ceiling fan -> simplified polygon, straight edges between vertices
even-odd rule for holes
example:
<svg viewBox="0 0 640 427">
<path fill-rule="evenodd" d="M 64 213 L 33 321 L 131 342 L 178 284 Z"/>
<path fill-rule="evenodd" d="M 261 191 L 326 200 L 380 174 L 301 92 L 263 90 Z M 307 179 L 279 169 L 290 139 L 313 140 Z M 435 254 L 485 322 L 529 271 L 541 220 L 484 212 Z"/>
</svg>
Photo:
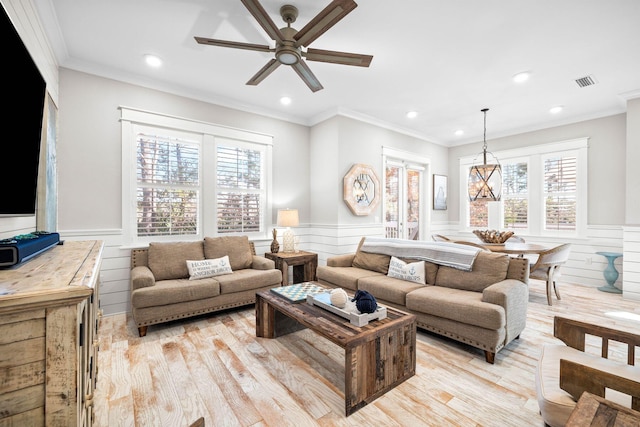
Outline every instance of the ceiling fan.
<svg viewBox="0 0 640 427">
<path fill-rule="evenodd" d="M 368 67 L 374 56 L 351 53 L 308 48 L 310 44 L 358 6 L 353 0 L 334 0 L 299 31 L 291 27 L 298 15 L 298 9 L 291 5 L 285 5 L 280 8 L 280 13 L 287 26 L 279 29 L 261 5 L 257 0 L 241 0 L 245 6 L 275 43 L 275 48 L 266 45 L 229 41 L 195 36 L 197 43 L 201 44 L 266 52 L 275 52 L 275 56 L 245 84 L 250 85 L 257 85 L 282 64 L 291 66 L 313 92 L 323 89 L 321 84 L 304 61 L 303 57 L 310 61 L 325 62 L 346 65 Z"/>
</svg>

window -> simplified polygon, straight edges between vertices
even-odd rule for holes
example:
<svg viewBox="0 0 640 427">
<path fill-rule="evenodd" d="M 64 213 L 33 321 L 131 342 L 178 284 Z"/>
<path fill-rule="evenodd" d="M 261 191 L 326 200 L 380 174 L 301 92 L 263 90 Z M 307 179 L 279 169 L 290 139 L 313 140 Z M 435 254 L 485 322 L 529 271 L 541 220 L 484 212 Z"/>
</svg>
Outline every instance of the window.
<svg viewBox="0 0 640 427">
<path fill-rule="evenodd" d="M 502 198 L 501 202 L 479 202 L 469 203 L 468 198 L 464 196 L 461 205 L 461 218 L 467 229 L 488 228 L 497 228 L 514 231 L 518 234 L 547 235 L 582 235 L 586 227 L 586 216 L 580 213 L 586 211 L 587 201 L 587 137 L 579 139 L 497 152 L 502 168 L 503 177 Z M 466 195 L 467 177 L 473 158 L 462 158 L 460 162 L 460 182 L 461 194 Z"/>
<path fill-rule="evenodd" d="M 216 193 L 217 207 L 217 233 L 246 233 L 259 232 L 262 224 L 261 215 L 263 203 L 263 197 L 262 186 L 264 181 L 262 160 L 264 156 L 261 150 L 234 146 L 228 142 L 217 145 L 217 159 L 216 163 L 217 179 Z"/>
<path fill-rule="evenodd" d="M 239 234 L 260 238 L 267 238 L 265 216 L 270 210 L 270 187 L 271 137 L 209 124 L 129 109 L 122 107 L 123 172 L 123 231 L 132 242 L 185 239 L 195 239 L 222 234 Z"/>
<path fill-rule="evenodd" d="M 137 153 L 136 172 L 137 179 L 136 192 L 137 207 L 136 212 L 137 236 L 196 235 L 198 231 L 198 205 L 200 184 L 199 175 L 199 141 L 186 139 L 170 136 L 167 131 L 159 130 L 156 132 L 139 132 L 136 136 L 136 149 Z"/>
<path fill-rule="evenodd" d="M 555 156 L 544 159 L 544 204 L 545 219 L 544 226 L 545 230 L 576 230 L 576 180 L 577 158 L 574 156 Z"/>
<path fill-rule="evenodd" d="M 528 171 L 528 163 L 525 161 L 517 161 L 513 162 L 506 162 L 502 165 L 503 177 L 502 197 L 503 199 L 503 228 L 515 231 L 528 229 L 528 207 L 529 203 L 528 182 L 529 178 Z"/>
</svg>

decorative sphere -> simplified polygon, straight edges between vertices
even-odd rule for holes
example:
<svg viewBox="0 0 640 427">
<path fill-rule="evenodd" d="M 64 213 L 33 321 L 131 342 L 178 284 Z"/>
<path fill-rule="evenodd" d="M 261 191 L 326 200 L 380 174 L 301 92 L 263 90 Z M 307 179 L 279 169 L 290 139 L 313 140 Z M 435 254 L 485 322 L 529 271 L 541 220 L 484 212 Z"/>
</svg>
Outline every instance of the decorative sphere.
<svg viewBox="0 0 640 427">
<path fill-rule="evenodd" d="M 337 289 L 333 289 L 330 293 L 330 298 L 331 304 L 339 308 L 344 308 L 348 299 L 347 293 L 341 288 L 335 288 Z"/>
<path fill-rule="evenodd" d="M 353 299 L 356 303 L 356 308 L 362 313 L 374 313 L 377 308 L 377 302 L 374 296 L 368 292 L 363 290 L 358 290 L 355 295 Z"/>
</svg>

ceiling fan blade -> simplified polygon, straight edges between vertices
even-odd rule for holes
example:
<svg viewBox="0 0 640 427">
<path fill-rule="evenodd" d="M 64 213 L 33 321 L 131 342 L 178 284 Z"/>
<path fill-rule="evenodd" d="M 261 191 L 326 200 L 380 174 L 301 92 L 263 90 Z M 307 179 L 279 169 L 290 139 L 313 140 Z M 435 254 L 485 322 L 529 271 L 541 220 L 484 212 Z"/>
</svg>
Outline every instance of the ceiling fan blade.
<svg viewBox="0 0 640 427">
<path fill-rule="evenodd" d="M 271 48 L 267 45 L 263 45 L 247 43 L 230 41 L 200 37 L 195 36 L 195 40 L 200 44 L 203 44 L 223 47 L 243 49 L 256 51 L 269 52 L 273 52 L 276 50 Z"/>
<path fill-rule="evenodd" d="M 251 78 L 246 84 L 249 85 L 257 85 L 269 75 L 277 68 L 282 64 L 276 59 L 271 59 L 268 63 Z"/>
<path fill-rule="evenodd" d="M 353 0 L 334 0 L 314 18 L 298 32 L 294 36 L 298 46 L 307 46 L 358 6 Z"/>
<path fill-rule="evenodd" d="M 307 60 L 355 66 L 368 67 L 373 59 L 373 55 L 366 55 L 351 53 L 325 50 L 308 48 L 306 53 L 301 53 Z"/>
<path fill-rule="evenodd" d="M 270 37 L 274 40 L 278 42 L 283 42 L 284 37 L 280 30 L 269 16 L 265 10 L 257 0 L 241 0 L 242 2 Z"/>
<path fill-rule="evenodd" d="M 292 65 L 293 68 L 296 72 L 313 92 L 323 89 L 323 87 L 315 76 L 305 62 L 301 58 L 297 63 Z"/>
</svg>

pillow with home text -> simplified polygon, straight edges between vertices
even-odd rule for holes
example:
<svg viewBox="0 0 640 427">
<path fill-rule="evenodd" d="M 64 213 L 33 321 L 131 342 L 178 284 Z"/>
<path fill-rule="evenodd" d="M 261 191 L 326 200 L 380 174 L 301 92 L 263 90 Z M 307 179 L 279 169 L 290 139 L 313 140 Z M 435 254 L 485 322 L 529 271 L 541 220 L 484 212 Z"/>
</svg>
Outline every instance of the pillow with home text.
<svg viewBox="0 0 640 427">
<path fill-rule="evenodd" d="M 189 280 L 193 280 L 217 276 L 219 275 L 230 274 L 233 272 L 231 268 L 228 255 L 221 258 L 198 260 L 188 260 L 186 261 L 190 277 Z"/>
<path fill-rule="evenodd" d="M 410 263 L 407 263 L 400 259 L 392 256 L 390 262 L 387 276 L 407 281 L 425 284 L 425 266 L 423 261 L 419 261 Z"/>
</svg>

